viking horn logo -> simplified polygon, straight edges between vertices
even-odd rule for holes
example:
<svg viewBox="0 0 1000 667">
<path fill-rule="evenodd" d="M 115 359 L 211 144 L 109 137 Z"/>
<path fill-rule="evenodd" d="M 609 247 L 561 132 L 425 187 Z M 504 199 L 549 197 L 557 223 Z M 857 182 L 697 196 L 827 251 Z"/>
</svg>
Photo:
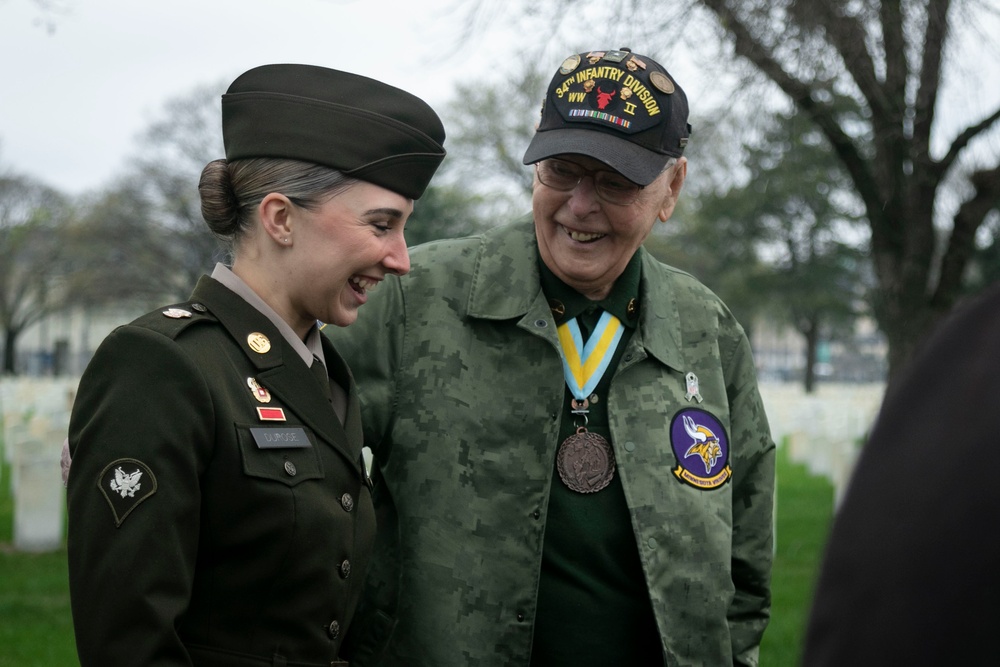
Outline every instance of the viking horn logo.
<svg viewBox="0 0 1000 667">
<path fill-rule="evenodd" d="M 699 456 L 704 464 L 706 473 L 709 474 L 722 454 L 722 450 L 720 446 L 718 437 L 706 427 L 696 424 L 690 416 L 684 415 L 683 420 L 684 429 L 695 442 L 686 450 L 685 457 Z"/>
</svg>

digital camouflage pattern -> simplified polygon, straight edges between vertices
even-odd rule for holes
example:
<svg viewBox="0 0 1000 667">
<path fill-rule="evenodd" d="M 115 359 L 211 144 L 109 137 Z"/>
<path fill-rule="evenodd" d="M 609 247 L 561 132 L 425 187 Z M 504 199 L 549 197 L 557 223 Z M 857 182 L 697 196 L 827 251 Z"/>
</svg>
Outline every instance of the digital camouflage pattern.
<svg viewBox="0 0 1000 667">
<path fill-rule="evenodd" d="M 372 446 L 398 513 L 398 542 L 382 549 L 364 618 L 359 614 L 352 665 L 468 667 L 528 664 L 550 485 L 559 483 L 554 466 L 565 389 L 555 322 L 539 283 L 533 226 L 530 219 L 471 238 L 433 243 L 412 251 L 412 272 L 401 279 L 389 278 L 348 329 L 326 329 L 353 370 L 361 391 L 366 445 Z M 693 277 L 663 265 L 642 250 L 641 317 L 614 376 L 607 404 L 613 447 L 663 646 L 665 665 L 756 665 L 759 641 L 769 618 L 774 452 L 745 333 L 722 303 Z M 728 433 L 732 478 L 714 489 L 699 489 L 674 475 L 678 462 L 671 444 L 671 423 L 676 413 L 696 407 L 713 415 Z M 397 612 L 398 623 L 380 663 L 369 658 L 378 639 L 362 635 L 370 628 L 382 632 L 383 623 L 366 623 L 377 604 Z M 686 373 L 696 373 L 702 402 L 687 401 Z"/>
</svg>

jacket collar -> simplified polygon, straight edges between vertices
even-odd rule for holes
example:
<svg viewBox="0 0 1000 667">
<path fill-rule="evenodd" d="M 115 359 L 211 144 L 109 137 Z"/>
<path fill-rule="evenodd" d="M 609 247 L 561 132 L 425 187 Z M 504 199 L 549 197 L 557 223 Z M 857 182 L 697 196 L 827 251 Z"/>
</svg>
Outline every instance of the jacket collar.
<svg viewBox="0 0 1000 667">
<path fill-rule="evenodd" d="M 520 318 L 525 315 L 542 292 L 538 266 L 538 253 L 533 221 L 530 215 L 508 226 L 501 226 L 488 231 L 482 235 L 468 300 L 466 313 L 468 317 L 493 320 Z M 649 254 L 644 248 L 640 248 L 642 267 L 642 276 L 639 287 L 642 306 L 640 314 L 638 331 L 641 344 L 648 353 L 666 365 L 680 371 L 686 367 L 682 353 L 680 321 L 672 281 L 668 280 L 665 267 Z"/>
<path fill-rule="evenodd" d="M 203 303 L 227 330 L 232 338 L 238 343 L 252 364 L 260 371 L 280 366 L 285 360 L 286 349 L 290 349 L 280 332 L 266 316 L 241 297 L 218 281 L 208 276 L 202 276 L 192 293 L 191 301 Z M 268 350 L 260 352 L 251 347 L 250 338 L 251 334 L 263 334 L 269 343 Z"/>
<path fill-rule="evenodd" d="M 279 400 L 322 438 L 339 450 L 353 463 L 360 467 L 360 450 L 354 453 L 343 432 L 357 432 L 360 428 L 356 416 L 357 393 L 349 373 L 336 353 L 323 337 L 324 352 L 332 374 L 348 392 L 347 422 L 342 427 L 333 409 L 319 392 L 309 390 L 313 385 L 302 378 L 311 373 L 301 358 L 266 316 L 219 282 L 207 276 L 202 276 L 192 294 L 191 301 L 203 303 L 225 328 L 240 347 L 249 361 L 256 369 L 257 379 Z M 269 349 L 260 353 L 251 347 L 249 340 L 250 334 L 263 334 L 269 340 Z"/>
</svg>

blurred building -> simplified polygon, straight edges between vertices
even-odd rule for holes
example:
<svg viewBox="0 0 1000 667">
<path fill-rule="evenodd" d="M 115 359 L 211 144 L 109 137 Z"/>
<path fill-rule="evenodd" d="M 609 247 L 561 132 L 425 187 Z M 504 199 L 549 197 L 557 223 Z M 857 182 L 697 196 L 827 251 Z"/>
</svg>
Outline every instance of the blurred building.
<svg viewBox="0 0 1000 667">
<path fill-rule="evenodd" d="M 138 305 L 118 304 L 99 308 L 75 306 L 42 319 L 27 328 L 18 336 L 16 344 L 15 368 L 19 375 L 34 376 L 80 376 L 101 342 L 116 327 L 129 322 L 147 311 L 149 307 Z"/>
<path fill-rule="evenodd" d="M 24 331 L 18 339 L 16 365 L 19 374 L 31 376 L 77 376 L 82 373 L 100 342 L 116 327 L 129 322 L 150 309 L 146 304 L 119 304 L 95 309 L 77 306 L 39 321 Z M 887 347 L 885 339 L 870 319 L 859 319 L 852 336 L 845 339 L 822 341 L 817 352 L 816 377 L 822 382 L 857 383 L 884 382 L 887 370 Z M 803 337 L 793 329 L 762 319 L 753 325 L 751 341 L 760 378 L 764 381 L 781 382 L 799 382 L 803 380 L 805 365 L 805 342 Z"/>
<path fill-rule="evenodd" d="M 887 357 L 888 349 L 886 340 L 870 318 L 859 318 L 851 335 L 835 339 L 820 341 L 816 354 L 815 374 L 818 381 L 844 383 L 880 383 L 885 380 L 888 369 Z M 762 381 L 787 382 L 803 382 L 806 361 L 805 354 L 806 344 L 803 335 L 786 325 L 779 325 L 767 320 L 756 321 L 752 329 L 751 342 L 759 375 Z"/>
</svg>

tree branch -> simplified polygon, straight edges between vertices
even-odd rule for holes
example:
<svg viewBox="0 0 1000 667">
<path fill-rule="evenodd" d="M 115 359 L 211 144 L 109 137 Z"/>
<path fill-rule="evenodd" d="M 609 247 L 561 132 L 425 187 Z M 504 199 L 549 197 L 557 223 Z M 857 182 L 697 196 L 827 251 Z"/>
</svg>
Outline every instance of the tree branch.
<svg viewBox="0 0 1000 667">
<path fill-rule="evenodd" d="M 1000 207 L 1000 164 L 994 168 L 975 172 L 970 179 L 976 190 L 975 195 L 961 205 L 955 216 L 953 228 L 946 251 L 942 259 L 939 282 L 931 300 L 931 305 L 942 311 L 951 307 L 954 295 L 958 293 L 966 266 L 974 250 L 976 232 L 989 212 Z"/>
<path fill-rule="evenodd" d="M 840 12 L 834 11 L 835 7 L 824 0 L 811 3 L 810 8 L 823 13 L 823 22 L 827 28 L 825 33 L 833 46 L 838 51 L 847 71 L 876 116 L 886 116 L 892 114 L 892 103 L 885 90 L 876 77 L 874 63 L 865 45 L 865 28 L 856 18 L 847 16 Z"/>
<path fill-rule="evenodd" d="M 837 122 L 830 108 L 819 103 L 813 98 L 811 87 L 787 73 L 773 57 L 771 51 L 754 38 L 747 26 L 740 20 L 724 0 L 702 0 L 703 4 L 714 13 L 719 21 L 733 37 L 736 54 L 750 61 L 785 92 L 818 125 L 845 166 L 867 207 L 870 215 L 877 215 L 881 208 L 879 204 L 881 199 L 876 182 L 867 163 L 860 155 L 854 143 Z"/>
<path fill-rule="evenodd" d="M 997 108 L 992 114 L 977 124 L 967 128 L 957 136 L 946 154 L 937 164 L 937 175 L 939 179 L 943 178 L 952 167 L 961 151 L 969 144 L 972 139 L 991 128 L 1000 118 L 1000 108 Z"/>
<path fill-rule="evenodd" d="M 914 105 L 913 150 L 913 158 L 929 162 L 930 138 L 940 84 L 942 58 L 948 33 L 948 13 L 951 0 L 929 0 L 927 8 L 927 25 L 924 38 L 919 84 Z"/>
<path fill-rule="evenodd" d="M 890 114 L 896 117 L 897 122 L 901 123 L 905 100 L 905 92 L 908 70 L 906 55 L 906 44 L 903 32 L 903 18 L 899 0 L 882 0 L 880 3 L 879 16 L 884 46 L 886 66 L 886 77 L 885 88 L 886 94 L 895 104 L 896 108 L 891 110 Z"/>
</svg>

